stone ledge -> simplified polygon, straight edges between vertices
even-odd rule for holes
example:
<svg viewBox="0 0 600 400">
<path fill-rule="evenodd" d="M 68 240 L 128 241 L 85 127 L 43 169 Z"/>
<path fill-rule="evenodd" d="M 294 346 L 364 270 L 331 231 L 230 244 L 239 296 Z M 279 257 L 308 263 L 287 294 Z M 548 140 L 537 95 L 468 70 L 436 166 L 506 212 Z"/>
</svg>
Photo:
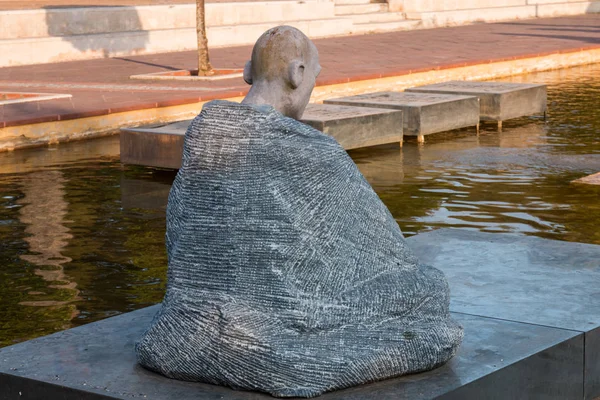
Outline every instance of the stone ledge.
<svg viewBox="0 0 600 400">
<path fill-rule="evenodd" d="M 600 317 L 600 298 L 595 282 L 600 282 L 600 245 L 596 245 L 549 240 L 531 236 L 483 233 L 464 229 L 441 229 L 409 238 L 408 242 L 423 262 L 439 268 L 447 275 L 452 293 L 451 311 L 581 332 L 585 335 L 585 359 L 597 361 L 584 363 L 584 381 L 585 399 L 595 399 L 600 396 Z"/>
<path fill-rule="evenodd" d="M 572 269 L 600 275 L 600 246 L 554 241 L 518 235 L 492 234 L 462 230 L 445 229 L 412 237 L 407 240 L 423 260 L 444 270 L 449 279 L 453 296 L 453 315 L 465 328 L 465 340 L 456 357 L 444 366 L 429 372 L 401 377 L 330 393 L 320 397 L 325 400 L 342 399 L 481 399 L 533 398 L 562 399 L 591 399 L 596 398 L 600 374 L 594 361 L 598 359 L 593 349 L 600 347 L 599 323 L 600 307 L 585 308 L 586 314 L 577 314 L 578 294 L 583 292 L 582 303 L 587 305 L 590 277 L 572 273 Z M 133 346 L 159 308 L 154 306 L 109 319 L 0 349 L 0 385 L 4 390 L 0 395 L 0 400 L 16 398 L 19 391 L 28 399 L 45 399 L 53 396 L 65 399 L 112 399 L 141 398 L 166 400 L 211 399 L 254 400 L 273 399 L 267 395 L 235 391 L 223 387 L 171 380 L 145 370 L 136 364 Z M 518 302 L 518 306 L 507 310 L 503 305 L 508 301 Z M 495 318 L 464 313 L 495 314 Z M 489 288 L 504 289 L 500 296 Z M 510 318 L 523 319 L 528 322 L 509 321 Z M 516 266 L 523 272 L 514 274 Z M 554 300 L 549 302 L 544 296 L 551 296 Z M 498 267 L 508 265 L 506 272 Z M 533 284 L 538 290 L 527 290 Z M 561 304 L 566 295 L 570 300 Z"/>
</svg>

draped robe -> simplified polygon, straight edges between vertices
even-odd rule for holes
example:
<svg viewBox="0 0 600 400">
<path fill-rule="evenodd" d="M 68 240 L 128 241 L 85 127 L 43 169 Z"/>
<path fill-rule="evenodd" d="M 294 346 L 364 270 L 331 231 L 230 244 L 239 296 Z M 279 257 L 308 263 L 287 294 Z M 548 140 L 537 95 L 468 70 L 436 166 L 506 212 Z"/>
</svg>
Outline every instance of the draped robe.
<svg viewBox="0 0 600 400">
<path fill-rule="evenodd" d="M 443 364 L 454 355 L 462 339 L 462 328 L 449 317 L 449 287 L 443 274 L 435 268 L 420 264 L 405 242 L 396 221 L 341 146 L 334 139 L 302 123 L 286 117 L 270 107 L 256 107 L 224 101 L 214 101 L 205 105 L 186 133 L 182 165 L 173 184 L 168 201 L 166 242 L 168 257 L 167 291 L 161 308 L 143 337 L 135 345 L 140 365 L 171 378 L 224 385 L 237 389 L 264 391 L 278 397 L 311 397 L 333 390 L 405 374 L 428 370 Z"/>
</svg>

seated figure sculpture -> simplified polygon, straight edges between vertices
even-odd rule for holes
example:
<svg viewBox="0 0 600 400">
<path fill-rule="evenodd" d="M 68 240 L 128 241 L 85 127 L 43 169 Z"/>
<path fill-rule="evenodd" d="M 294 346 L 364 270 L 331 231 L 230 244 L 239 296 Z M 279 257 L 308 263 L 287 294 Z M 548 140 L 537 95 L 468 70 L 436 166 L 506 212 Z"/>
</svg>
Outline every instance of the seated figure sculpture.
<svg viewBox="0 0 600 400">
<path fill-rule="evenodd" d="M 454 355 L 462 339 L 462 328 L 449 317 L 449 287 L 442 272 L 420 263 L 407 246 L 395 220 L 341 146 L 333 138 L 297 121 L 307 104 L 320 69 L 317 50 L 313 43 L 297 29 L 283 26 L 270 29 L 258 39 L 243 75 L 252 88 L 242 104 L 217 100 L 207 104 L 186 132 L 183 161 L 168 198 L 166 243 L 168 256 L 167 290 L 162 307 L 135 348 L 140 365 L 171 378 L 223 385 L 236 389 L 263 391 L 278 397 L 313 397 L 328 391 L 438 367 Z"/>
</svg>

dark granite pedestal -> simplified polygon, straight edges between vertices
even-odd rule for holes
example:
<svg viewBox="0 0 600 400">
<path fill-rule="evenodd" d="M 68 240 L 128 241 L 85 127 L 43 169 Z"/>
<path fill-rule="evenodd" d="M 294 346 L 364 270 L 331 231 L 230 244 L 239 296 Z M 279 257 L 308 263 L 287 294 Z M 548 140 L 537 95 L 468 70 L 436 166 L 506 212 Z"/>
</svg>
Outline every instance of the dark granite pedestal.
<svg viewBox="0 0 600 400">
<path fill-rule="evenodd" d="M 600 397 L 600 246 L 586 244 L 547 240 L 535 237 L 516 235 L 483 233 L 475 231 L 452 229 L 442 229 L 410 238 L 409 242 L 420 258 L 422 262 L 436 266 L 444 271 L 450 283 L 452 292 L 451 311 L 578 332 L 584 335 L 584 399 L 595 399 Z"/>
<path fill-rule="evenodd" d="M 453 316 L 465 326 L 465 340 L 457 356 L 445 365 L 433 371 L 383 381 L 327 394 L 319 398 L 328 399 L 593 399 L 600 395 L 600 246 L 546 240 L 533 237 L 501 234 L 489 234 L 464 230 L 441 230 L 411 237 L 408 241 L 423 261 L 443 269 L 451 284 Z M 224 399 L 255 400 L 272 398 L 264 394 L 234 391 L 223 387 L 171 380 L 145 370 L 134 363 L 133 343 L 148 325 L 158 307 L 154 306 L 45 337 L 0 349 L 0 399 L 166 399 Z"/>
</svg>

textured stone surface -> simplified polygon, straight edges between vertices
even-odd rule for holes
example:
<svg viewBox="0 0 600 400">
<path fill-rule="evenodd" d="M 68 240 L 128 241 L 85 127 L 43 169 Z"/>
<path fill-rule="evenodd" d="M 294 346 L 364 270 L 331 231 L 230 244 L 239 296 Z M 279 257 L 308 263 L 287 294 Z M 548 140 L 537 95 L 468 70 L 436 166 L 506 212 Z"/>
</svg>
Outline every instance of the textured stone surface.
<svg viewBox="0 0 600 400">
<path fill-rule="evenodd" d="M 600 246 L 596 245 L 547 240 L 531 236 L 484 233 L 453 229 L 445 229 L 411 237 L 408 242 L 422 261 L 440 268 L 447 275 L 453 294 L 451 307 L 453 311 L 577 331 L 585 333 L 585 377 L 585 399 L 600 398 L 600 297 L 597 283 L 600 282 Z"/>
<path fill-rule="evenodd" d="M 182 166 L 171 188 L 167 213 L 168 288 L 161 309 L 135 349 L 141 365 L 172 378 L 226 385 L 233 388 L 263 391 L 278 396 L 315 396 L 324 392 L 391 377 L 436 368 L 451 358 L 460 344 L 463 330 L 449 317 L 449 292 L 446 280 L 439 270 L 420 264 L 405 243 L 397 223 L 336 140 L 275 111 L 270 107 L 255 108 L 247 105 L 220 101 L 207 104 L 186 133 Z"/>
<path fill-rule="evenodd" d="M 583 335 L 578 332 L 461 314 L 451 314 L 465 329 L 465 338 L 456 356 L 442 367 L 424 373 L 409 375 L 326 394 L 319 398 L 325 400 L 356 400 L 505 399 L 581 399 L 583 388 Z M 251 392 L 235 391 L 221 386 L 167 379 L 137 365 L 134 352 L 134 341 L 138 339 L 159 309 L 157 305 L 15 345 L 0 349 L 0 400 L 24 399 L 29 400 L 96 400 L 119 399 L 173 400 L 273 400 L 269 395 Z"/>
<path fill-rule="evenodd" d="M 326 104 L 352 105 L 363 107 L 376 107 L 401 110 L 404 112 L 404 131 L 406 135 L 418 136 L 478 125 L 479 121 L 479 99 L 474 96 L 466 96 L 424 93 L 390 92 L 382 92 L 378 93 L 371 93 L 341 98 L 326 100 Z"/>
<path fill-rule="evenodd" d="M 480 120 L 488 120 L 501 121 L 531 115 L 545 113 L 547 108 L 547 94 L 546 85 L 540 84 L 533 84 L 501 82 L 452 81 L 412 88 L 405 90 L 409 92 L 434 93 L 477 96 L 480 100 Z"/>
<path fill-rule="evenodd" d="M 362 108 L 324 104 L 309 104 L 302 117 L 301 121 L 324 133 L 335 138 L 342 147 L 346 150 L 391 143 L 403 143 L 403 111 L 361 107 Z"/>
</svg>

